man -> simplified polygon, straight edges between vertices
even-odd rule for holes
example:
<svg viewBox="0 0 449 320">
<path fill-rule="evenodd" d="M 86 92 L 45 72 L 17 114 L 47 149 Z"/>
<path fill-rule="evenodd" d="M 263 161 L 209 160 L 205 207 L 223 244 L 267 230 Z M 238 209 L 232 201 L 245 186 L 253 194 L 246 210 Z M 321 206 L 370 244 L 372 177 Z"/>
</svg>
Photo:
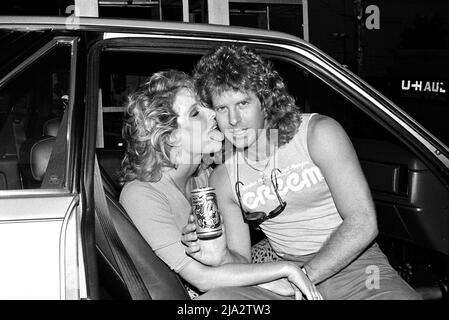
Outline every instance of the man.
<svg viewBox="0 0 449 320">
<path fill-rule="evenodd" d="M 351 143 L 343 128 L 333 119 L 319 114 L 300 114 L 282 79 L 272 66 L 246 46 L 220 46 L 203 57 L 197 64 L 194 74 L 197 89 L 202 100 L 216 111 L 216 118 L 219 128 L 236 149 L 211 174 L 210 185 L 216 188 L 218 205 L 224 221 L 227 245 L 227 259 L 223 258 L 222 264 L 233 260 L 228 257 L 244 257 L 249 263 L 251 255 L 251 246 L 248 224 L 259 225 L 278 256 L 287 261 L 295 261 L 315 284 L 325 299 L 420 299 L 419 295 L 398 275 L 374 241 L 378 233 L 375 209 L 369 188 Z M 186 252 L 198 260 L 215 253 L 202 251 L 201 240 L 195 240 L 194 225 L 188 224 L 184 230 L 183 242 L 187 245 Z M 378 276 L 378 280 L 370 285 L 370 276 Z"/>
</svg>

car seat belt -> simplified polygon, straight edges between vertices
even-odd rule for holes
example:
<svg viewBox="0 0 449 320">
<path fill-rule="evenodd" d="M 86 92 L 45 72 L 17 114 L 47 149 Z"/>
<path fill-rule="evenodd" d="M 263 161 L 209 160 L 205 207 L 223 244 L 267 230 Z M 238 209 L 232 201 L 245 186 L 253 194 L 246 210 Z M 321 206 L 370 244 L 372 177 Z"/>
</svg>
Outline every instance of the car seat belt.
<svg viewBox="0 0 449 320">
<path fill-rule="evenodd" d="M 64 188 L 64 184 L 66 173 L 66 166 L 67 160 L 66 158 L 68 145 L 67 144 L 68 115 L 68 108 L 62 117 L 60 125 L 58 129 L 58 133 L 55 139 L 50 158 L 46 169 L 45 174 L 42 180 L 41 189 Z"/>
<path fill-rule="evenodd" d="M 99 221 L 104 232 L 108 243 L 123 278 L 126 286 L 133 300 L 151 300 L 151 297 L 131 258 L 119 237 L 112 220 L 107 203 L 96 153 L 95 155 L 94 174 L 94 190 L 95 208 Z"/>
<path fill-rule="evenodd" d="M 23 126 L 23 121 L 20 119 L 13 119 L 12 124 L 16 149 L 18 159 L 20 156 L 20 148 L 22 144 L 26 139 L 25 132 Z"/>
<path fill-rule="evenodd" d="M 21 108 L 16 105 L 16 106 L 13 107 L 11 112 L 12 116 L 12 125 L 14 136 L 15 143 L 16 147 L 17 156 L 19 159 L 20 155 L 20 147 L 25 140 L 26 140 L 26 136 L 24 126 L 24 118 L 26 114 L 26 110 L 25 109 Z"/>
</svg>

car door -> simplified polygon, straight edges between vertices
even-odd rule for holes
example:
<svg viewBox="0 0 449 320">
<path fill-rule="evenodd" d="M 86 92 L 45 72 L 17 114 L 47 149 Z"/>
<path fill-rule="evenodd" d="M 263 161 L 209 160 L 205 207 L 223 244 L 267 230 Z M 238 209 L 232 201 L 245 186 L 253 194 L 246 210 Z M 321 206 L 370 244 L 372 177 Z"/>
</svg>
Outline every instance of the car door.
<svg viewBox="0 0 449 320">
<path fill-rule="evenodd" d="M 87 296 L 81 235 L 82 207 L 76 179 L 78 175 L 77 151 L 75 98 L 77 60 L 79 37 L 53 36 L 47 32 L 19 31 L 2 30 L 2 47 L 29 53 L 19 63 L 16 56 L 7 58 L 16 65 L 0 78 L 0 257 L 0 299 L 81 299 Z"/>
</svg>

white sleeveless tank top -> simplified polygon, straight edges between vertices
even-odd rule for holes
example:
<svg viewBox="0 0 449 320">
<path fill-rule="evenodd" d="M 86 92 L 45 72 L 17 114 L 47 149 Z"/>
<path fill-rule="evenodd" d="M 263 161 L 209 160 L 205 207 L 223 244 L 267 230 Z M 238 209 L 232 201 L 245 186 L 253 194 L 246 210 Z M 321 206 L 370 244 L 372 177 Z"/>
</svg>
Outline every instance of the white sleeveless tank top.
<svg viewBox="0 0 449 320">
<path fill-rule="evenodd" d="M 310 157 L 307 146 L 307 133 L 309 121 L 315 114 L 302 114 L 302 121 L 297 133 L 289 143 L 280 147 L 272 155 L 264 170 L 260 164 L 256 167 L 253 161 L 244 160 L 242 152 L 235 152 L 225 163 L 233 191 L 237 179 L 245 184 L 240 186 L 241 199 L 243 207 L 249 211 L 263 211 L 267 214 L 278 206 L 279 202 L 273 189 L 270 178 L 271 171 L 276 168 L 282 171 L 276 173 L 278 184 L 278 191 L 283 200 L 287 202 L 286 208 L 280 215 L 261 224 L 261 228 L 267 237 L 272 247 L 279 256 L 290 255 L 306 255 L 318 252 L 324 243 L 341 223 L 342 219 L 338 212 L 327 184 L 319 168 L 315 165 Z M 268 179 L 263 179 L 262 172 L 257 170 L 262 170 Z M 235 201 L 238 201 L 234 191 Z"/>
</svg>

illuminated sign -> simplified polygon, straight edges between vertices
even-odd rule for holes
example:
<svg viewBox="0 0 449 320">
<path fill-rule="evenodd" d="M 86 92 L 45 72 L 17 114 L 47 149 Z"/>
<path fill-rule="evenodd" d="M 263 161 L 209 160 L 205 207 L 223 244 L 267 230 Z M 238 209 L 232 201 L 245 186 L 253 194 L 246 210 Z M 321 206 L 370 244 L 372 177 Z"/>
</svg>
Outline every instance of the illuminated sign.
<svg viewBox="0 0 449 320">
<path fill-rule="evenodd" d="M 446 93 L 446 83 L 443 81 L 432 81 L 412 80 L 402 80 L 401 83 L 401 91 L 416 92 L 441 93 Z"/>
</svg>

